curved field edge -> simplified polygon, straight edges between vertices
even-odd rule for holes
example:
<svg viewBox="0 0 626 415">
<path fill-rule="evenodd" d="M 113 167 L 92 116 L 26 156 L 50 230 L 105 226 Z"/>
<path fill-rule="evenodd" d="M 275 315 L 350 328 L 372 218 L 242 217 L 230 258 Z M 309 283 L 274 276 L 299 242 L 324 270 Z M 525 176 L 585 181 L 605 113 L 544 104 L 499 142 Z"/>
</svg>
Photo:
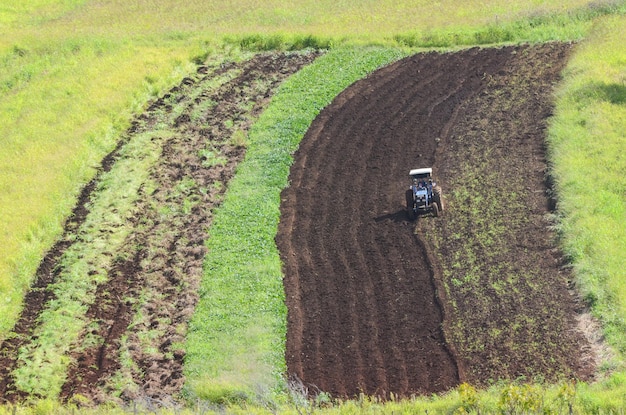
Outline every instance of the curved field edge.
<svg viewBox="0 0 626 415">
<path fill-rule="evenodd" d="M 187 338 L 185 368 L 187 380 L 186 391 L 189 398 L 199 398 L 218 402 L 284 391 L 284 345 L 286 333 L 286 313 L 280 259 L 274 240 L 279 218 L 280 192 L 286 185 L 292 154 L 314 118 L 335 96 L 352 83 L 378 68 L 404 56 L 403 52 L 397 49 L 359 48 L 333 50 L 300 71 L 283 84 L 267 109 L 250 131 L 247 157 L 240 165 L 211 227 L 207 244 L 208 252 L 198 305 L 191 321 Z"/>
</svg>

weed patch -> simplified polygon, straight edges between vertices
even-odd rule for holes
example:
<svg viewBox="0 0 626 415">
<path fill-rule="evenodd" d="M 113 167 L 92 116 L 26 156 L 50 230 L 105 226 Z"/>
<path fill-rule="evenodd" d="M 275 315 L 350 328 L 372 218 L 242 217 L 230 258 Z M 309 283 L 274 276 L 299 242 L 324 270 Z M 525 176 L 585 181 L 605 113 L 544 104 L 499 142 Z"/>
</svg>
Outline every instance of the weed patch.
<svg viewBox="0 0 626 415">
<path fill-rule="evenodd" d="M 568 357 L 577 354 L 583 343 L 582 334 L 572 335 L 576 305 L 568 293 L 567 275 L 557 251 L 556 235 L 549 232 L 547 191 L 544 176 L 548 166 L 541 156 L 550 103 L 548 92 L 550 79 L 557 79 L 571 46 L 548 45 L 517 49 L 512 59 L 522 56 L 523 60 L 513 65 L 518 72 L 508 74 L 506 82 L 502 76 L 485 73 L 482 85 L 458 112 L 458 121 L 442 139 L 434 166 L 439 167 L 438 176 L 446 192 L 447 212 L 442 218 L 423 222 L 420 226 L 422 237 L 432 242 L 442 267 L 446 296 L 451 301 L 449 338 L 458 350 L 462 366 L 466 367 L 466 380 L 474 384 L 488 384 L 491 379 L 543 378 L 557 381 L 561 375 L 587 377 L 594 368 Z M 513 395 L 503 405 L 535 405 Z M 593 356 L 585 356 L 584 362 L 593 361 Z M 533 60 L 533 68 L 524 63 Z M 481 108 L 480 115 L 471 108 Z M 524 98 L 533 93 L 534 99 Z"/>
</svg>

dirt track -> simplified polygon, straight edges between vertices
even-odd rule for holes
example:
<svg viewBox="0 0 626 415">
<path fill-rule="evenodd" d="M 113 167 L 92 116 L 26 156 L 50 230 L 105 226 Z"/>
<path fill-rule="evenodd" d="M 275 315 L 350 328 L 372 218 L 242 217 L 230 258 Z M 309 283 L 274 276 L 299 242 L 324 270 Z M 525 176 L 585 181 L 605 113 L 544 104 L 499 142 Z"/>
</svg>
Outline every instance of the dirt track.
<svg viewBox="0 0 626 415">
<path fill-rule="evenodd" d="M 277 240 L 283 261 L 288 312 L 287 371 L 314 390 L 326 391 L 336 396 L 354 396 L 361 392 L 383 396 L 445 391 L 463 381 L 485 384 L 494 379 L 542 376 L 551 380 L 561 376 L 587 377 L 592 365 L 579 359 L 585 343 L 573 327 L 576 302 L 568 292 L 567 277 L 555 257 L 554 242 L 541 218 L 548 211 L 543 150 L 546 119 L 550 113 L 553 86 L 572 46 L 553 44 L 536 47 L 468 50 L 451 54 L 421 54 L 401 61 L 375 73 L 344 91 L 313 123 L 296 154 L 290 175 L 290 186 L 282 193 L 281 218 Z M 466 156 L 473 162 L 504 173 L 488 184 L 506 197 L 521 181 L 531 189 L 529 204 L 516 206 L 518 212 L 496 211 L 493 215 L 531 218 L 528 226 L 506 230 L 506 249 L 493 248 L 494 256 L 475 243 L 471 228 L 454 228 L 455 221 L 422 217 L 417 225 L 407 220 L 403 205 L 408 172 L 411 168 L 432 166 L 445 190 L 450 183 L 463 186 L 460 168 Z M 471 261 L 456 263 L 455 254 L 466 249 L 504 264 L 524 263 L 539 275 L 540 284 L 514 285 L 510 292 L 489 292 L 486 300 L 455 288 L 448 276 L 452 268 L 460 276 L 482 271 L 488 289 L 506 278 L 492 268 L 475 268 Z M 432 240 L 438 240 L 448 250 L 435 253 Z M 453 206 L 445 213 L 450 219 L 462 213 Z M 504 151 L 487 153 L 487 148 L 494 143 Z M 526 270 L 516 269 L 521 283 Z M 468 232 L 458 241 L 458 231 Z M 517 313 L 528 320 L 517 322 Z M 506 335 L 487 337 L 492 332 Z M 534 240 L 537 249 L 528 249 Z"/>
</svg>

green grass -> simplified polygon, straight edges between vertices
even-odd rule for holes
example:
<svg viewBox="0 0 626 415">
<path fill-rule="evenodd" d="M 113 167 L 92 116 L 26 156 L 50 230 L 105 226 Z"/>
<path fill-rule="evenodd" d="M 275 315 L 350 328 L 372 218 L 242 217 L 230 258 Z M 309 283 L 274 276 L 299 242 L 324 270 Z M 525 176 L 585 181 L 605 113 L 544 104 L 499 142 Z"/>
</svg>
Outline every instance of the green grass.
<svg viewBox="0 0 626 415">
<path fill-rule="evenodd" d="M 523 414 L 532 413 L 555 414 L 589 414 L 620 413 L 624 397 L 614 386 L 624 379 L 603 383 L 600 390 L 591 391 L 587 385 L 567 382 L 556 385 L 502 384 L 480 391 L 464 383 L 457 389 L 446 394 L 383 402 L 363 396 L 353 400 L 340 401 L 324 398 L 305 400 L 295 396 L 286 401 L 275 401 L 254 405 L 241 402 L 239 396 L 221 391 L 221 398 L 228 395 L 233 403 L 220 406 L 211 406 L 199 401 L 185 408 L 170 409 L 166 408 L 155 409 L 140 403 L 128 408 L 111 405 L 94 408 L 77 407 L 81 399 L 64 406 L 51 399 L 32 401 L 29 405 L 0 407 L 0 415 L 17 413 L 24 415 L 38 414 L 72 415 L 78 413 L 89 415 L 141 414 L 146 413 L 162 415 L 174 414 L 179 415 L 233 414 L 260 415 L 278 414 L 285 415 L 317 414 L 340 415 L 363 415 L 424 414 L 428 413 L 445 414 Z"/>
<path fill-rule="evenodd" d="M 550 153 L 559 201 L 558 210 L 561 232 L 565 248 L 573 264 L 582 294 L 591 305 L 595 316 L 602 321 L 608 341 L 623 354 L 626 350 L 626 235 L 626 159 L 624 155 L 626 144 L 626 50 L 620 35 L 626 28 L 626 20 L 622 17 L 606 18 L 597 23 L 587 40 L 580 45 L 567 70 L 565 80 L 560 89 L 555 117 L 551 124 L 549 139 Z"/>
</svg>

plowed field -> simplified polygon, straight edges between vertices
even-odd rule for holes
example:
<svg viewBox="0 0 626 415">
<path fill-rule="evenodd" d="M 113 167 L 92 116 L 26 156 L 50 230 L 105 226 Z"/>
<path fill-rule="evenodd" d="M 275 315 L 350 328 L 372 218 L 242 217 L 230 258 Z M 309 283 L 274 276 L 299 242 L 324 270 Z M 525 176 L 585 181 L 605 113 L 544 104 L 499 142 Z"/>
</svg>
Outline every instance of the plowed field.
<svg viewBox="0 0 626 415">
<path fill-rule="evenodd" d="M 327 391 L 336 396 L 354 396 L 361 392 L 385 396 L 445 391 L 463 381 L 485 384 L 498 379 L 556 379 L 561 376 L 587 378 L 594 368 L 583 336 L 577 331 L 575 317 L 579 304 L 569 291 L 568 278 L 545 217 L 551 210 L 544 146 L 546 121 L 551 112 L 552 92 L 572 46 L 565 44 L 488 49 L 474 49 L 448 54 L 426 53 L 407 58 L 377 72 L 346 90 L 315 119 L 296 154 L 290 174 L 290 186 L 282 193 L 281 218 L 277 240 L 284 266 L 288 318 L 287 361 L 289 373 L 313 390 Z M 421 216 L 416 223 L 409 221 L 403 207 L 409 169 L 432 166 L 447 203 L 444 217 Z"/>
</svg>

